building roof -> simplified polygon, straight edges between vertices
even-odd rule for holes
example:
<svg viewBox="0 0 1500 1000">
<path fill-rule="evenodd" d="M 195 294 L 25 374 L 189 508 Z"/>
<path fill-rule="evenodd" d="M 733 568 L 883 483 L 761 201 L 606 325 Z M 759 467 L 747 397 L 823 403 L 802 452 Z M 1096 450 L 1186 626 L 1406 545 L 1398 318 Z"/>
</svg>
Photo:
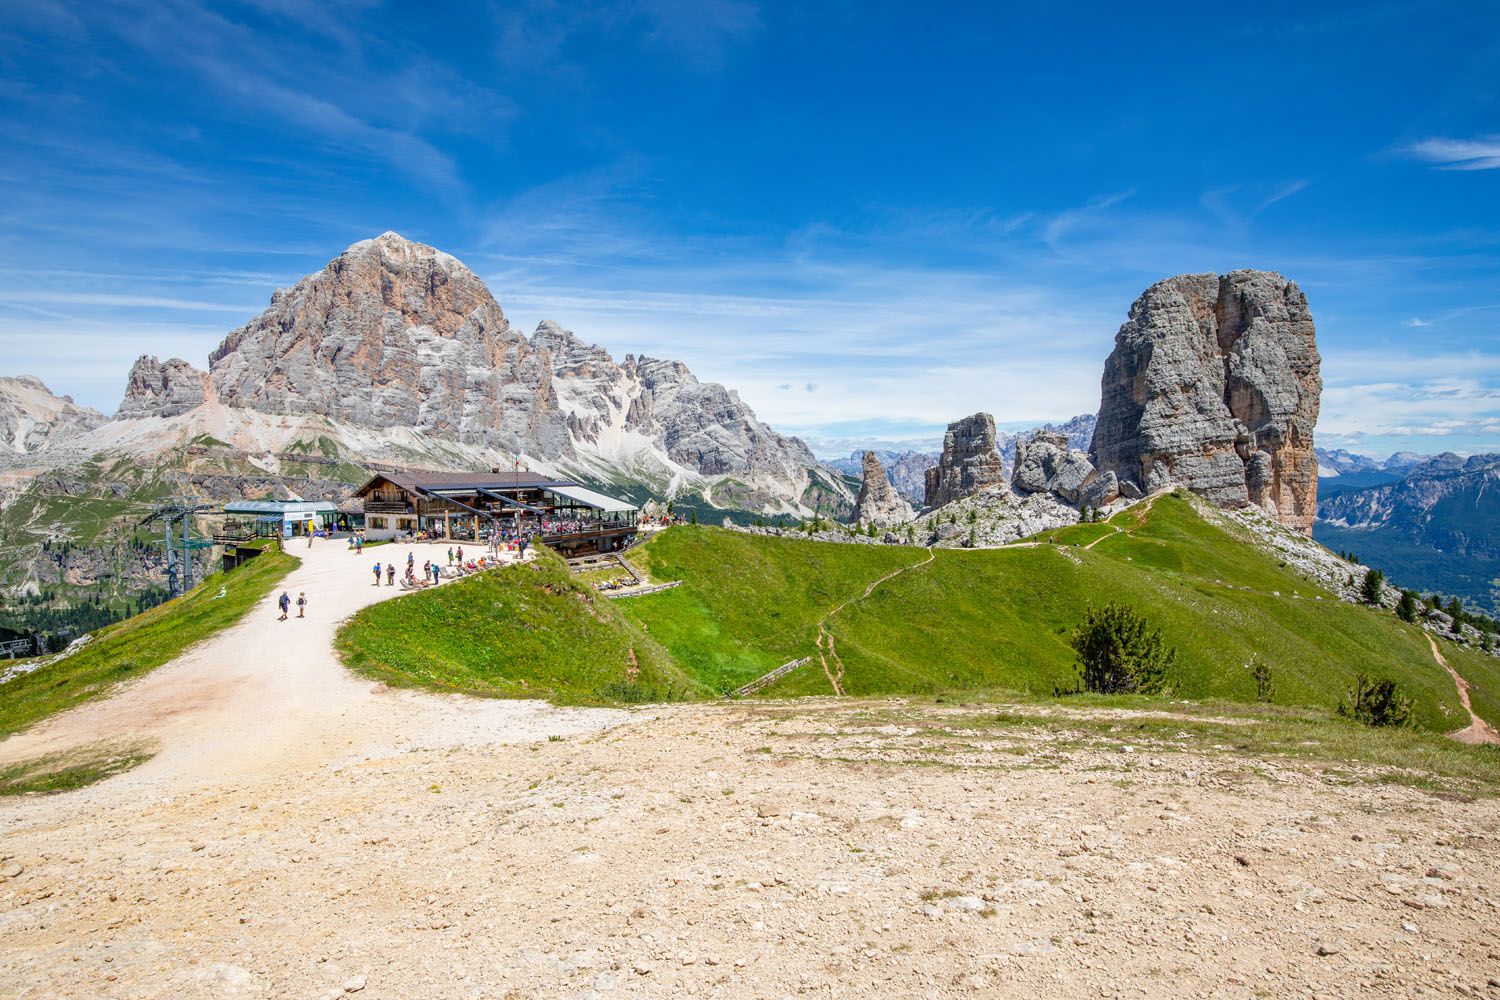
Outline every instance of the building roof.
<svg viewBox="0 0 1500 1000">
<path fill-rule="evenodd" d="M 571 481 L 558 479 L 523 470 L 478 473 L 433 470 L 378 473 L 356 491 L 354 495 L 363 495 L 379 480 L 386 480 L 408 491 L 429 490 L 456 490 L 481 488 L 491 490 L 514 489 L 518 486 L 531 488 L 572 485 Z"/>
<path fill-rule="evenodd" d="M 534 472 L 501 470 L 487 473 L 432 471 L 389 472 L 376 474 L 353 494 L 355 498 L 367 497 L 379 481 L 386 480 L 409 492 L 422 492 L 430 495 L 448 497 L 483 490 L 492 492 L 513 491 L 518 487 L 545 490 L 586 506 L 606 512 L 625 512 L 639 509 L 635 505 L 583 487 L 572 481 L 548 477 Z"/>
<path fill-rule="evenodd" d="M 233 501 L 225 504 L 223 508 L 225 513 L 234 514 L 303 514 L 334 513 L 338 509 L 334 503 L 325 501 L 260 500 L 258 501 Z"/>
<path fill-rule="evenodd" d="M 579 486 L 554 486 L 547 488 L 549 492 L 571 499 L 586 506 L 606 512 L 625 512 L 637 510 L 638 506 Z"/>
</svg>

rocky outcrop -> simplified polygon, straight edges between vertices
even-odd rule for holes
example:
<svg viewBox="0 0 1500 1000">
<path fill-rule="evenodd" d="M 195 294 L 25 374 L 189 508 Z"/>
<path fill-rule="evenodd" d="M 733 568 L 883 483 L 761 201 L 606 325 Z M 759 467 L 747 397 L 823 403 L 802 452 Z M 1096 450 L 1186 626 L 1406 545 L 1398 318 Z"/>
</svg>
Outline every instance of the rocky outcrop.
<svg viewBox="0 0 1500 1000">
<path fill-rule="evenodd" d="M 1016 461 L 1011 487 L 1020 493 L 1055 493 L 1071 504 L 1080 504 L 1085 487 L 1098 480 L 1096 470 L 1085 453 L 1071 449 L 1069 436 L 1061 432 L 1042 431 L 1017 442 Z M 1090 499 L 1103 501 L 1089 506 L 1103 506 L 1115 498 L 1107 489 L 1093 490 Z"/>
<path fill-rule="evenodd" d="M 857 524 L 873 524 L 880 526 L 901 523 L 911 519 L 913 513 L 909 505 L 893 491 L 885 469 L 875 452 L 869 451 L 864 453 L 861 487 L 857 496 L 851 522 Z"/>
<path fill-rule="evenodd" d="M 939 454 L 909 450 L 903 451 L 872 449 L 884 468 L 891 486 L 900 497 L 912 503 L 921 504 L 925 495 L 925 472 L 937 464 Z M 865 449 L 858 449 L 846 457 L 823 461 L 823 466 L 850 476 L 862 477 Z"/>
<path fill-rule="evenodd" d="M 1270 272 L 1243 270 L 1221 276 L 1202 274 L 1175 277 L 1153 285 L 1133 305 L 1104 369 L 1100 410 L 1090 453 L 1096 469 L 1116 473 L 1122 493 L 1150 492 L 1176 483 L 1224 506 L 1255 505 L 1301 533 L 1310 533 L 1316 509 L 1317 469 L 1313 440 L 1321 389 L 1315 331 L 1305 297 L 1296 284 Z"/>
<path fill-rule="evenodd" d="M 1009 469 L 1014 473 L 1018 444 L 1031 440 L 1041 433 L 1061 434 L 1066 437 L 1068 447 L 1074 450 L 1088 452 L 1096 422 L 1096 415 L 1091 413 L 1075 416 L 1061 423 L 1047 423 L 1030 429 L 1012 433 L 1000 431 L 997 436 L 999 450 Z"/>
<path fill-rule="evenodd" d="M 125 395 L 116 414 L 116 419 L 135 419 L 147 417 L 172 417 L 191 411 L 204 403 L 210 391 L 209 375 L 182 359 L 174 357 L 163 363 L 154 356 L 142 355 L 133 365 L 127 379 Z"/>
<path fill-rule="evenodd" d="M 996 446 L 996 430 L 993 415 L 981 412 L 952 423 L 947 428 L 942 452 L 937 465 L 926 471 L 925 507 L 935 508 L 993 486 L 1003 487 L 1005 483 L 1002 462 Z"/>
<path fill-rule="evenodd" d="M 28 454 L 45 447 L 51 440 L 85 432 L 105 422 L 105 416 L 92 408 L 79 405 L 69 396 L 56 396 L 36 377 L 24 375 L 12 378 L 0 378 L 0 453 Z"/>
</svg>

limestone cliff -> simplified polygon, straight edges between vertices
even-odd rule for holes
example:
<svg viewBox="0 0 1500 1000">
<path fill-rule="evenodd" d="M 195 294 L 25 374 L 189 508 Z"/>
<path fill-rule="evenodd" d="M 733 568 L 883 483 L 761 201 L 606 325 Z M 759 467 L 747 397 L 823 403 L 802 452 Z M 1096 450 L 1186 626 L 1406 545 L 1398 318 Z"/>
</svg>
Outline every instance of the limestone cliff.
<svg viewBox="0 0 1500 1000">
<path fill-rule="evenodd" d="M 267 311 L 228 335 L 209 360 L 213 384 L 223 405 L 285 415 L 319 414 L 340 422 L 371 428 L 403 427 L 466 444 L 558 457 L 572 456 L 572 444 L 553 389 L 551 369 L 522 333 L 511 327 L 484 282 L 454 257 L 390 233 L 354 244 L 321 270 L 288 289 L 277 290 Z"/>
<path fill-rule="evenodd" d="M 1177 276 L 1152 285 L 1134 304 L 1105 365 L 1099 414 L 1091 448 L 1093 463 L 1102 472 L 1113 472 L 1127 495 L 1179 484 L 1223 505 L 1253 504 L 1297 530 L 1310 534 L 1316 508 L 1317 464 L 1312 444 L 1321 388 L 1314 326 L 1305 297 L 1296 284 L 1270 272 L 1239 270 L 1223 276 L 1204 274 Z"/>
</svg>

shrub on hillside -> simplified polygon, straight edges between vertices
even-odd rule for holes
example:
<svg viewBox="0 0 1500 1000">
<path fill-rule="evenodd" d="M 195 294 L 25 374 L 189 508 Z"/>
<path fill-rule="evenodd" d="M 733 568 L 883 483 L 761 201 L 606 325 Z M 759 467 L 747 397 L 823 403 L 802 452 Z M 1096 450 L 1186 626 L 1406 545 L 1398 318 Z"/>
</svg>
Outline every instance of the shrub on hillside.
<svg viewBox="0 0 1500 1000">
<path fill-rule="evenodd" d="M 1274 696 L 1274 685 L 1271 667 L 1257 656 L 1253 656 L 1248 666 L 1256 685 L 1258 703 L 1272 703 Z"/>
<path fill-rule="evenodd" d="M 1160 629 L 1151 629 L 1146 620 L 1129 607 L 1112 603 L 1104 606 L 1089 608 L 1083 622 L 1073 635 L 1071 644 L 1077 655 L 1077 664 L 1082 685 L 1088 691 L 1103 693 L 1155 693 L 1163 689 L 1168 669 L 1175 660 L 1176 650 L 1165 645 Z"/>
<path fill-rule="evenodd" d="M 1400 727 L 1409 724 L 1411 712 L 1411 702 L 1395 680 L 1387 678 L 1371 680 L 1365 674 L 1361 673 L 1356 676 L 1354 684 L 1349 690 L 1345 699 L 1340 701 L 1337 710 L 1339 715 L 1372 727 Z"/>
</svg>

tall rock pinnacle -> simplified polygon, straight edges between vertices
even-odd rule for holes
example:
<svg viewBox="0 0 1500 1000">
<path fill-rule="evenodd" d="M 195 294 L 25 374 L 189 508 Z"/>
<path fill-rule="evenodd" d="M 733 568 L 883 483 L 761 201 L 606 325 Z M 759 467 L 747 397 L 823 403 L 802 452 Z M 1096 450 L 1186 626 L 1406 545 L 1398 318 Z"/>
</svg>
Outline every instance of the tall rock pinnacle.
<svg viewBox="0 0 1500 1000">
<path fill-rule="evenodd" d="M 970 495 L 989 486 L 1005 486 L 1002 460 L 998 452 L 995 422 L 991 414 L 981 412 L 951 423 L 946 432 L 939 464 L 925 472 L 925 507 L 935 508 Z"/>
<path fill-rule="evenodd" d="M 1317 466 L 1312 445 L 1321 389 L 1314 325 L 1305 297 L 1296 284 L 1268 271 L 1240 270 L 1222 276 L 1199 274 L 1174 277 L 1151 286 L 1131 307 L 1128 321 L 1121 327 L 1103 373 L 1101 406 L 1091 449 L 1094 466 L 1117 475 L 1122 492 L 1151 491 L 1176 483 L 1226 506 L 1256 505 L 1295 530 L 1310 534 L 1316 508 Z"/>
<path fill-rule="evenodd" d="M 850 521 L 855 524 L 870 523 L 877 525 L 884 525 L 900 523 L 912 519 L 913 513 L 908 503 L 897 495 L 891 486 L 885 469 L 876 454 L 867 450 L 863 456 L 863 478 Z"/>
</svg>

